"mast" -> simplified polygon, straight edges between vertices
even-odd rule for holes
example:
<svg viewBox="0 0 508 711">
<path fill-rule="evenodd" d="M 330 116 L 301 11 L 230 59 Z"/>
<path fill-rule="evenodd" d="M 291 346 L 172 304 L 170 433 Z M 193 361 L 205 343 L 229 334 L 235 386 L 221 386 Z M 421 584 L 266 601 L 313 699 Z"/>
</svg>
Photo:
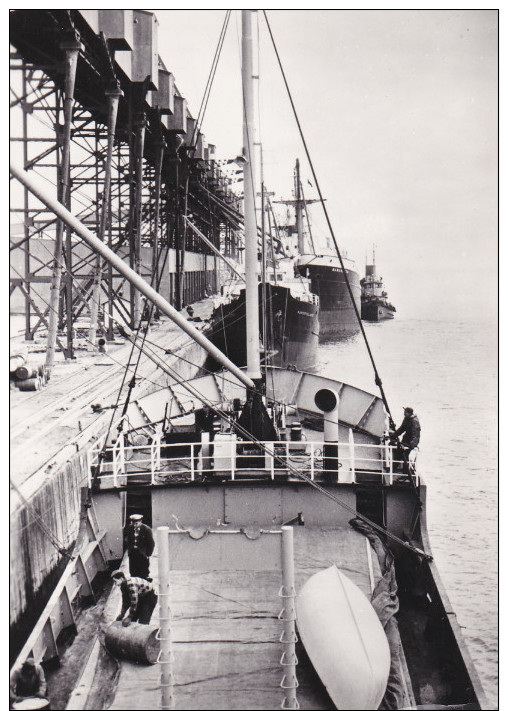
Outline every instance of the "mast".
<svg viewBox="0 0 508 711">
<path fill-rule="evenodd" d="M 242 10 L 242 76 L 243 98 L 243 133 L 244 155 L 245 161 L 243 165 L 244 191 L 245 258 L 246 288 L 247 376 L 253 380 L 261 380 L 259 344 L 259 322 L 258 281 L 257 268 L 258 264 L 257 243 L 257 230 L 255 204 L 254 116 L 253 65 L 252 36 L 252 10 Z"/>
<path fill-rule="evenodd" d="M 298 253 L 301 255 L 305 253 L 305 247 L 303 229 L 303 202 L 301 193 L 300 168 L 299 159 L 296 159 L 295 178 L 295 208 L 296 222 L 298 241 Z"/>
</svg>

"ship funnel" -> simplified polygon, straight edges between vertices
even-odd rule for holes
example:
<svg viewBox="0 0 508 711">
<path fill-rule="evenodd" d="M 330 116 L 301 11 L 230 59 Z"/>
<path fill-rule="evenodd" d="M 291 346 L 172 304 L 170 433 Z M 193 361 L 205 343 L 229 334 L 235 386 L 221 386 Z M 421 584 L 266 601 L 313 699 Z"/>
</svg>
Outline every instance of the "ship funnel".
<svg viewBox="0 0 508 711">
<path fill-rule="evenodd" d="M 338 437 L 339 431 L 338 427 L 339 419 L 339 397 L 338 392 L 327 388 L 323 388 L 316 392 L 314 400 L 317 408 L 323 412 L 324 433 L 323 472 L 325 480 L 330 482 L 337 481 L 339 465 L 338 460 Z"/>
</svg>

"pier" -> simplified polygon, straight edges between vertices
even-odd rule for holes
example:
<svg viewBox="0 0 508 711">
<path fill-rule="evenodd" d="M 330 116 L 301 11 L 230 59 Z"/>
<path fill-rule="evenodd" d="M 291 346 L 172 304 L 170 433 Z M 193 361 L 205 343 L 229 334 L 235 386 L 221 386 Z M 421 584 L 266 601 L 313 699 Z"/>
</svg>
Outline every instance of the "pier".
<svg viewBox="0 0 508 711">
<path fill-rule="evenodd" d="M 217 253 L 236 259 L 241 246 L 239 202 L 214 150 L 201 131 L 202 114 L 194 114 L 158 49 L 158 24 L 155 14 L 142 10 L 16 10 L 10 13 L 11 123 L 11 158 L 51 193 L 91 231 L 179 311 L 192 304 L 196 328 L 203 330 L 225 273 L 230 271 Z M 132 400 L 172 384 L 171 369 L 181 377 L 190 378 L 205 361 L 205 352 L 155 309 L 149 309 L 137 289 L 78 238 L 67 225 L 14 179 L 11 194 L 10 281 L 11 353 L 24 352 L 28 364 L 43 373 L 28 392 L 11 386 L 11 628 L 15 658 L 75 549 L 83 517 L 82 492 L 88 485 L 88 454 L 95 441 L 110 431 L 114 434 L 127 392 Z M 132 340 L 141 320 L 151 355 L 140 354 L 119 326 L 129 327 Z M 90 564 L 91 579 L 101 569 Z M 50 635 L 58 636 L 58 623 Z"/>
</svg>

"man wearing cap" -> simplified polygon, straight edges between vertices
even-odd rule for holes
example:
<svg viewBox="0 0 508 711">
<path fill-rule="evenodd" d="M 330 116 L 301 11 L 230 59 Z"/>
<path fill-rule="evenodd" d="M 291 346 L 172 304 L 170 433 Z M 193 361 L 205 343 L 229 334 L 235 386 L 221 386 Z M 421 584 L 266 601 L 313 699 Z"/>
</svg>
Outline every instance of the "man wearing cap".
<svg viewBox="0 0 508 711">
<path fill-rule="evenodd" d="M 400 449 L 396 455 L 397 460 L 400 456 L 404 462 L 404 471 L 407 473 L 409 457 L 410 452 L 419 445 L 421 428 L 418 418 L 411 407 L 404 407 L 404 418 L 400 427 L 394 432 L 394 436 L 398 437 L 403 434 L 402 440 L 400 445 Z"/>
<path fill-rule="evenodd" d="M 21 666 L 13 671 L 10 681 L 10 697 L 11 705 L 24 699 L 34 697 L 43 699 L 46 698 L 47 686 L 43 668 L 32 658 L 28 658 Z"/>
<path fill-rule="evenodd" d="M 136 577 L 143 578 L 150 581 L 149 574 L 149 559 L 154 549 L 154 539 L 150 527 L 142 523 L 142 514 L 132 514 L 130 517 L 130 524 L 126 529 L 124 533 L 124 545 L 128 552 L 129 560 L 129 569 L 131 576 Z"/>
<path fill-rule="evenodd" d="M 110 575 L 113 580 L 120 588 L 122 596 L 122 606 L 121 611 L 115 620 L 122 621 L 122 626 L 127 626 L 132 622 L 149 625 L 153 611 L 157 603 L 157 595 L 151 582 L 139 577 L 127 577 L 121 570 L 116 570 Z M 125 617 L 125 615 L 128 609 L 128 613 Z"/>
</svg>

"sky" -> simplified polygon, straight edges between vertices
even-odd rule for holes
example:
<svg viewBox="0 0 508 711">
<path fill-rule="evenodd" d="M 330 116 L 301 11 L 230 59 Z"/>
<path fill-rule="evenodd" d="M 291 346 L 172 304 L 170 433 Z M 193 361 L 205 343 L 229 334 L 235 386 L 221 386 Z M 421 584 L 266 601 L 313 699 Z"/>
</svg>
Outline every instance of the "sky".
<svg viewBox="0 0 508 711">
<path fill-rule="evenodd" d="M 488 10 L 268 10 L 268 17 L 339 245 L 354 259 L 362 276 L 366 257 L 376 244 L 376 261 L 388 293 L 402 318 L 497 318 L 498 42 L 497 12 Z M 259 14 L 259 135 L 263 145 L 265 184 L 278 196 L 291 197 L 295 158 L 300 158 L 306 197 L 317 196 L 307 180 L 313 181 L 261 10 Z M 222 10 L 155 10 L 159 24 L 159 52 L 195 117 L 198 112 L 225 14 Z M 232 14 L 202 128 L 207 140 L 217 146 L 218 157 L 229 158 L 241 154 L 242 142 L 240 34 L 240 10 Z M 325 220 L 319 205 L 312 209 L 313 231 L 326 235 Z"/>
</svg>

